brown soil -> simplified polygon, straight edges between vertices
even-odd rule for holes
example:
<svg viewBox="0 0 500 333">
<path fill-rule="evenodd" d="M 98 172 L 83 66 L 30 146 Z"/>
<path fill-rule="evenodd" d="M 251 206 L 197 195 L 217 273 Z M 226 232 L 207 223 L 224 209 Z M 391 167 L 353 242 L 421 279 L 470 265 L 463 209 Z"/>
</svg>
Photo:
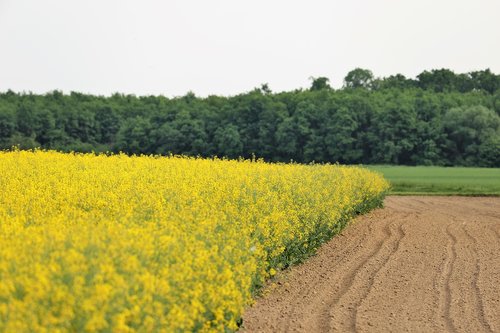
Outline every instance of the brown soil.
<svg viewBox="0 0 500 333">
<path fill-rule="evenodd" d="M 358 218 L 339 235 L 323 246 L 316 255 L 303 264 L 280 274 L 265 290 L 264 295 L 243 315 L 243 332 L 326 332 L 330 331 L 347 332 L 500 332 L 500 198 L 440 197 L 387 197 L 384 208 Z"/>
</svg>

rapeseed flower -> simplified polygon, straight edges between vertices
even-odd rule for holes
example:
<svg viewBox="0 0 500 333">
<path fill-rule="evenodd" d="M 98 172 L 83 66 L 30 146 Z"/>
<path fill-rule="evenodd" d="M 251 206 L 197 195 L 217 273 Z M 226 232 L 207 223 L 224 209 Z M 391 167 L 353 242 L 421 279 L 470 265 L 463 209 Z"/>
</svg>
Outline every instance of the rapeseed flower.
<svg viewBox="0 0 500 333">
<path fill-rule="evenodd" d="M 14 151 L 0 153 L 0 332 L 148 332 L 219 331 L 236 330 L 243 309 L 251 303 L 253 293 L 278 270 L 304 259 L 323 242 L 343 227 L 352 216 L 380 205 L 389 184 L 378 174 L 361 168 L 329 165 L 270 164 L 259 161 L 207 159 L 176 157 L 77 154 L 65 154 L 52 151 Z"/>
</svg>

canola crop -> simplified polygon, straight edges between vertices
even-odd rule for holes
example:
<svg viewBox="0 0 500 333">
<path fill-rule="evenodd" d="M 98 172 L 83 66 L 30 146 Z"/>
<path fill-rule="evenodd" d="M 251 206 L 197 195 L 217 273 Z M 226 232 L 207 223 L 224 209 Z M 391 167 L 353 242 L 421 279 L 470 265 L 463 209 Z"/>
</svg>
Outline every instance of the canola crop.
<svg viewBox="0 0 500 333">
<path fill-rule="evenodd" d="M 260 161 L 209 159 L 176 157 L 76 154 L 65 154 L 52 151 L 14 151 L 0 153 L 0 332 L 136 332 L 235 331 L 243 309 L 251 303 L 254 292 L 276 271 L 306 258 L 323 242 L 341 229 L 351 217 L 381 205 L 388 184 L 379 174 L 361 168 L 332 165 L 271 164 Z"/>
</svg>

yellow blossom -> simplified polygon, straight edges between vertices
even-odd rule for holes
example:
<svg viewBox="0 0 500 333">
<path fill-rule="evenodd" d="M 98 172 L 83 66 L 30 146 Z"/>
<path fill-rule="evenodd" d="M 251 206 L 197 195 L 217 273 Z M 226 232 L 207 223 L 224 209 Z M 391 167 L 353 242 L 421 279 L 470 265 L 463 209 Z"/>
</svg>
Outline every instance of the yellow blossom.
<svg viewBox="0 0 500 333">
<path fill-rule="evenodd" d="M 258 161 L 207 159 L 175 157 L 76 154 L 65 154 L 52 151 L 14 151 L 0 153 L 0 332 L 145 332 L 220 331 L 235 330 L 243 309 L 252 302 L 252 293 L 277 271 L 310 255 L 322 242 L 330 237 L 354 215 L 380 205 L 388 185 L 380 175 L 362 168 L 327 165 L 272 164 Z"/>
</svg>

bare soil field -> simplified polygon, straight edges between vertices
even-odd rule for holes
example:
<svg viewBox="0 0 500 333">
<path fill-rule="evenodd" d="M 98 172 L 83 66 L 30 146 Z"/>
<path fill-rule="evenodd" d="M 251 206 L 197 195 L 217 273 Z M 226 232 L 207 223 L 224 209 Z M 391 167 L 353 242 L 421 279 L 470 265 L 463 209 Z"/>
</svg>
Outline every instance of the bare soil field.
<svg viewBox="0 0 500 333">
<path fill-rule="evenodd" d="M 500 198 L 456 197 L 387 197 L 385 207 L 358 218 L 341 233 L 323 246 L 316 255 L 303 264 L 281 273 L 266 288 L 254 306 L 248 309 L 243 317 L 243 332 L 494 332 L 500 332 Z"/>
</svg>

